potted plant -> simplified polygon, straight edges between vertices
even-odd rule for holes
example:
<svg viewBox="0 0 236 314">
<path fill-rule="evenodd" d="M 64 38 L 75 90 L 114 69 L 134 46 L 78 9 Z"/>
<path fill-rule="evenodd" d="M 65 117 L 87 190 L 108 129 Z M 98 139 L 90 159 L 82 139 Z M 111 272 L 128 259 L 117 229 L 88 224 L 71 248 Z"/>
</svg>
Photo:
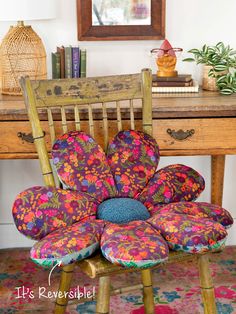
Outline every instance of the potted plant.
<svg viewBox="0 0 236 314">
<path fill-rule="evenodd" d="M 182 61 L 194 61 L 198 64 L 204 64 L 203 79 L 203 89 L 211 90 L 215 90 L 219 89 L 220 93 L 229 95 L 236 92 L 236 50 L 232 49 L 229 45 L 225 45 L 221 41 L 214 46 L 209 46 L 205 45 L 200 49 L 192 49 L 188 51 L 188 52 L 193 54 L 193 58 L 187 58 Z"/>
</svg>

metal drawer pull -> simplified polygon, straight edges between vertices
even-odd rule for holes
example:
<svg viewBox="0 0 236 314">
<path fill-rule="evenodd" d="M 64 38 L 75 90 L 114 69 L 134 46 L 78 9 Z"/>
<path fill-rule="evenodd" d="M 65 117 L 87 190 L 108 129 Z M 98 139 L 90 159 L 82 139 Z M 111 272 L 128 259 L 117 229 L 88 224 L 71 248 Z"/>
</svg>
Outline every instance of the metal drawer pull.
<svg viewBox="0 0 236 314">
<path fill-rule="evenodd" d="M 22 139 L 22 142 L 26 141 L 26 142 L 30 143 L 34 143 L 34 139 L 32 133 L 29 133 L 27 134 L 23 132 L 19 132 L 18 131 L 17 136 Z M 44 137 L 46 133 L 45 132 L 44 130 L 43 132 L 43 137 Z"/>
<path fill-rule="evenodd" d="M 194 129 L 183 131 L 185 130 L 180 129 L 177 131 L 169 129 L 167 129 L 167 133 L 173 138 L 177 140 L 183 140 L 187 139 L 187 138 L 192 136 L 195 132 L 195 130 Z"/>
</svg>

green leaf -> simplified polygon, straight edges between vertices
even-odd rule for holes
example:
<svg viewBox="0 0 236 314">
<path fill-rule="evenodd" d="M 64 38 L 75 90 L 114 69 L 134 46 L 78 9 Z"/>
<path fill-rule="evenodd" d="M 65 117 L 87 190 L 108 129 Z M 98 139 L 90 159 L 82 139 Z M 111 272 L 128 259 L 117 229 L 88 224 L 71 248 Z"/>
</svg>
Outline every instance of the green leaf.
<svg viewBox="0 0 236 314">
<path fill-rule="evenodd" d="M 221 82 L 225 80 L 226 80 L 226 75 L 223 75 L 217 78 L 217 82 Z"/>
<path fill-rule="evenodd" d="M 229 88 L 224 88 L 220 90 L 220 93 L 226 95 L 231 95 L 233 93 L 233 89 Z"/>
<path fill-rule="evenodd" d="M 181 61 L 188 62 L 192 62 L 196 60 L 193 58 L 186 58 Z"/>
<path fill-rule="evenodd" d="M 212 47 L 208 47 L 208 52 L 212 54 L 213 53 L 215 53 L 215 49 Z"/>
<path fill-rule="evenodd" d="M 214 77 L 215 73 L 214 75 L 214 70 L 212 69 L 210 69 L 208 73 L 209 78 L 210 77 Z"/>
<path fill-rule="evenodd" d="M 214 70 L 217 72 L 228 70 L 228 67 L 226 65 L 220 64 L 218 64 L 214 66 Z"/>
<path fill-rule="evenodd" d="M 216 44 L 216 48 L 220 48 L 220 50 L 223 46 L 224 48 L 224 46 L 223 42 L 219 42 Z"/>
<path fill-rule="evenodd" d="M 188 51 L 189 53 L 198 54 L 201 52 L 197 49 L 192 49 Z"/>
<path fill-rule="evenodd" d="M 206 43 L 202 48 L 203 52 L 206 53 L 207 53 L 208 49 L 208 46 L 207 48 Z"/>
<path fill-rule="evenodd" d="M 231 75 L 227 75 L 227 81 L 229 85 L 232 85 L 233 81 L 233 77 Z"/>
<path fill-rule="evenodd" d="M 224 82 L 220 83 L 217 83 L 218 88 L 221 89 L 228 87 L 226 86 L 228 85 Z"/>
</svg>

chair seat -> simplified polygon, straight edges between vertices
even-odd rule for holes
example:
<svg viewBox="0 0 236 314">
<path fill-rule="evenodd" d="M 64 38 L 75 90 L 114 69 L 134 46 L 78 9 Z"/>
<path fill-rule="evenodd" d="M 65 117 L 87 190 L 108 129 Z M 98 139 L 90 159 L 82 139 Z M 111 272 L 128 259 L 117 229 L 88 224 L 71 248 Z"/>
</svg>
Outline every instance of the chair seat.
<svg viewBox="0 0 236 314">
<path fill-rule="evenodd" d="M 103 256 L 100 252 L 95 255 L 79 262 L 77 264 L 84 273 L 91 278 L 93 278 L 111 275 L 111 274 L 115 274 L 127 272 L 133 272 L 138 270 L 135 268 L 129 268 L 125 269 L 125 268 L 111 263 L 103 257 Z M 182 252 L 170 251 L 169 257 L 167 261 L 163 263 L 157 265 L 151 268 L 152 269 L 158 268 L 159 267 L 164 265 L 162 264 L 168 264 L 174 262 L 188 260 L 192 260 L 197 258 L 197 255 Z"/>
</svg>

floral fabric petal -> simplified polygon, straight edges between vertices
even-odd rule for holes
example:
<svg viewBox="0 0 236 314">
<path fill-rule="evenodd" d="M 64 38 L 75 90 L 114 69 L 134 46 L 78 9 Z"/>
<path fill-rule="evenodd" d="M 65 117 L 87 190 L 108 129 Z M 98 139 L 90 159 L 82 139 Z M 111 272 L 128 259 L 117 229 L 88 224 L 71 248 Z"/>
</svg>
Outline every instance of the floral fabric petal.
<svg viewBox="0 0 236 314">
<path fill-rule="evenodd" d="M 30 255 L 33 261 L 38 264 L 42 266 L 49 267 L 57 263 L 61 262 L 63 266 L 71 263 L 77 261 L 81 260 L 91 255 L 95 250 L 99 248 L 99 244 L 101 236 L 104 226 L 104 222 L 99 220 L 87 220 L 89 221 L 74 223 L 73 225 L 62 228 L 48 235 L 33 246 L 31 250 Z"/>
<path fill-rule="evenodd" d="M 44 237 L 48 234 L 59 228 L 67 226 L 84 219 L 96 215 L 98 204 L 96 200 L 86 193 L 59 189 L 54 187 L 37 186 L 28 189 L 19 194 L 14 202 L 12 211 L 14 220 L 18 230 L 26 236 L 36 240 Z"/>
<path fill-rule="evenodd" d="M 119 225 L 115 224 L 107 224 L 104 230 L 101 240 L 101 249 L 104 256 L 111 262 L 129 268 L 146 268 L 151 267 L 166 260 L 168 257 L 168 246 L 157 230 L 153 229 L 150 225 L 143 221 L 134 221 L 127 224 L 123 224 Z"/>
<path fill-rule="evenodd" d="M 167 212 L 169 213 L 165 213 L 157 214 L 147 220 L 152 226 L 158 230 L 167 242 L 169 246 L 169 248 L 178 251 L 183 251 L 191 253 L 201 253 L 209 251 L 213 251 L 217 250 L 225 244 L 227 233 L 224 227 L 220 224 L 206 218 L 196 218 L 192 216 L 186 215 L 177 214 Z"/>
<path fill-rule="evenodd" d="M 205 188 L 205 183 L 203 178 L 197 171 L 192 168 L 185 165 L 178 164 L 174 164 L 163 168 L 158 170 L 141 193 L 141 194 L 136 196 L 137 199 L 144 203 L 145 206 L 150 210 L 155 206 L 159 204 L 167 204 L 172 202 L 189 201 L 195 200 Z"/>
<path fill-rule="evenodd" d="M 59 177 L 63 184 L 65 184 L 67 188 L 88 193 L 92 196 L 101 201 L 107 198 L 114 197 L 117 193 L 113 177 L 110 171 L 110 168 L 107 162 L 105 154 L 100 146 L 96 143 L 92 137 L 83 132 L 70 132 L 63 135 L 57 139 L 53 146 L 52 152 L 53 162 L 57 170 Z"/>
<path fill-rule="evenodd" d="M 224 226 L 224 227 L 229 228 L 233 223 L 233 219 L 229 212 L 225 209 L 218 205 L 205 202 L 179 202 L 175 203 L 171 203 L 166 205 L 162 205 L 161 207 L 157 206 L 154 210 L 150 212 L 151 215 L 155 212 L 160 214 L 171 213 L 187 215 L 193 216 L 196 218 L 206 218 L 217 222 Z"/>
<path fill-rule="evenodd" d="M 154 174 L 159 161 L 159 150 L 156 141 L 150 136 L 142 132 L 129 130 L 129 131 L 120 131 L 111 142 L 108 148 L 107 155 L 108 162 L 114 177 L 119 196 L 132 198 L 144 188 L 149 180 Z"/>
</svg>

